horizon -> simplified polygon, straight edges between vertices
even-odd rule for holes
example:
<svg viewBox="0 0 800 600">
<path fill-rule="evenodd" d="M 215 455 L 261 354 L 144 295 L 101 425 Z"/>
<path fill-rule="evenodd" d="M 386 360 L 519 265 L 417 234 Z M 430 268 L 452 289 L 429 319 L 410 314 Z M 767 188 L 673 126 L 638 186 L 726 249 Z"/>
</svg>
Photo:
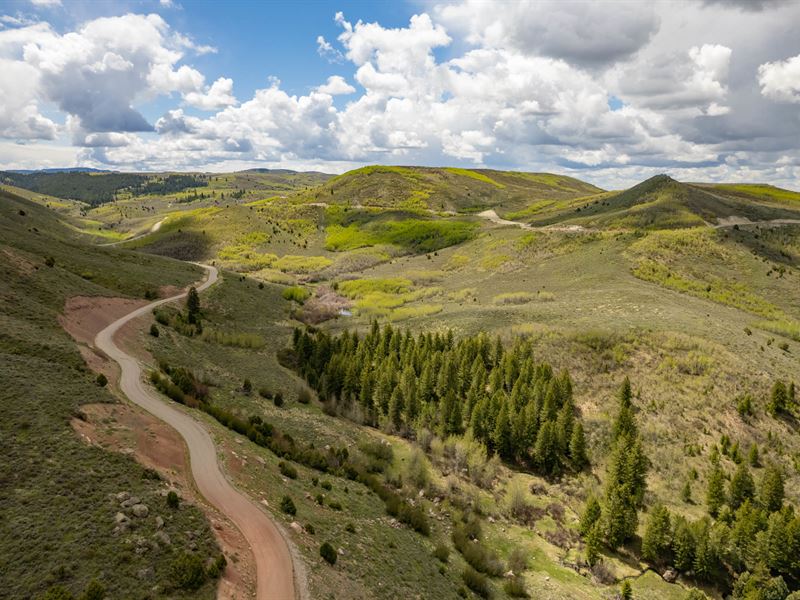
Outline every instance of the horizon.
<svg viewBox="0 0 800 600">
<path fill-rule="evenodd" d="M 0 110 L 0 170 L 35 170 L 82 167 L 121 172 L 234 172 L 257 167 L 338 174 L 367 165 L 449 166 L 563 174 L 609 189 L 622 189 L 664 171 L 680 181 L 770 184 L 800 190 L 800 42 L 790 26 L 800 18 L 800 2 L 707 0 L 690 3 L 656 2 L 646 6 L 620 2 L 518 2 L 499 14 L 478 1 L 411 1 L 391 5 L 348 2 L 213 5 L 169 0 L 103 3 L 51 0 L 7 0 L 0 5 L 0 90 L 9 101 Z M 735 34 L 747 27 L 747 40 Z"/>
</svg>

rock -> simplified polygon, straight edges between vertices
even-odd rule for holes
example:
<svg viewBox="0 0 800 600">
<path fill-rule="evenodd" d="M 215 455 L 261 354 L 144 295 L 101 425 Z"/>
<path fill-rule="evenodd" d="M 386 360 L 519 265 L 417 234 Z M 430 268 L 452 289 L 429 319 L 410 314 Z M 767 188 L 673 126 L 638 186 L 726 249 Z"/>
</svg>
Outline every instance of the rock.
<svg viewBox="0 0 800 600">
<path fill-rule="evenodd" d="M 667 569 L 663 572 L 662 577 L 667 583 L 673 583 L 677 579 L 678 575 L 677 571 L 671 567 Z"/>
<path fill-rule="evenodd" d="M 117 524 L 126 524 L 129 522 L 129 518 L 125 514 L 121 512 L 117 512 L 114 519 Z"/>
<path fill-rule="evenodd" d="M 138 497 L 134 496 L 129 496 L 127 499 L 121 502 L 121 506 L 124 508 L 129 508 L 135 505 L 140 503 L 141 501 Z"/>
<path fill-rule="evenodd" d="M 157 541 L 166 546 L 171 545 L 171 540 L 169 536 L 166 532 L 162 531 L 158 531 L 153 536 Z"/>
<path fill-rule="evenodd" d="M 131 509 L 134 516 L 141 518 L 147 517 L 149 513 L 149 508 L 143 504 L 138 503 L 133 505 Z"/>
<path fill-rule="evenodd" d="M 115 497 L 118 502 L 123 502 L 129 499 L 130 497 L 130 493 L 126 491 L 122 491 L 118 493 L 117 493 Z"/>
<path fill-rule="evenodd" d="M 156 516 L 155 519 L 155 523 L 156 529 L 160 529 L 163 528 L 164 524 L 164 519 L 160 516 Z"/>
<path fill-rule="evenodd" d="M 506 578 L 512 578 L 514 577 L 514 573 L 513 570 L 508 570 L 503 576 Z"/>
<path fill-rule="evenodd" d="M 346 555 L 345 554 L 345 550 L 343 548 L 339 548 L 338 550 L 338 554 L 342 556 Z"/>
<path fill-rule="evenodd" d="M 155 575 L 153 567 L 149 567 L 141 569 L 137 572 L 138 579 L 146 580 L 153 579 L 154 575 Z"/>
<path fill-rule="evenodd" d="M 293 521 L 290 525 L 290 527 L 294 530 L 300 534 L 303 530 L 302 526 L 296 521 Z"/>
<path fill-rule="evenodd" d="M 196 551 L 198 546 L 196 542 L 190 542 L 188 545 L 189 550 L 194 551 Z"/>
</svg>

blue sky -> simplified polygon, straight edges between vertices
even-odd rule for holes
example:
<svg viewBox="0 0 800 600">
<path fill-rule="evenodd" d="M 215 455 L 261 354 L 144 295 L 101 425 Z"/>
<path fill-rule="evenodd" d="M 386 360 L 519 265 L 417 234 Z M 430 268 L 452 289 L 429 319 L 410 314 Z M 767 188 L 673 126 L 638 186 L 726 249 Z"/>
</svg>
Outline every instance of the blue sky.
<svg viewBox="0 0 800 600">
<path fill-rule="evenodd" d="M 564 172 L 609 187 L 626 185 L 663 171 L 684 180 L 766 181 L 797 188 L 800 170 L 800 42 L 791 24 L 800 22 L 800 3 L 760 0 L 655 1 L 650 3 L 526 0 L 498 4 L 479 0 L 417 0 L 410 2 L 253 2 L 0 0 L 0 118 L 0 169 L 80 165 L 123 170 L 233 170 L 257 165 L 338 172 L 365 164 L 422 164 Z"/>
</svg>

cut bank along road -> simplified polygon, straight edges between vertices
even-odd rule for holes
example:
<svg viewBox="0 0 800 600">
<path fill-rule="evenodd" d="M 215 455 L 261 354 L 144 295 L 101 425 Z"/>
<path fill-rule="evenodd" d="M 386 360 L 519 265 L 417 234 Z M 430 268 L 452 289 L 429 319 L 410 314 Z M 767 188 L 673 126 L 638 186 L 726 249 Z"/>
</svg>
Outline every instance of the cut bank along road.
<svg viewBox="0 0 800 600">
<path fill-rule="evenodd" d="M 171 406 L 144 383 L 141 367 L 136 359 L 118 347 L 112 337 L 126 323 L 150 312 L 155 307 L 185 297 L 183 293 L 144 306 L 122 317 L 98 333 L 95 339 L 96 346 L 119 364 L 121 369 L 120 388 L 128 398 L 177 430 L 185 441 L 189 450 L 192 475 L 201 495 L 230 519 L 240 529 L 251 548 L 256 562 L 257 600 L 293 600 L 297 597 L 292 556 L 286 540 L 268 515 L 251 500 L 232 486 L 221 470 L 212 438 L 204 426 L 190 415 Z M 212 285 L 218 278 L 217 268 L 204 266 L 208 273 L 207 279 L 196 288 L 201 291 Z"/>
</svg>

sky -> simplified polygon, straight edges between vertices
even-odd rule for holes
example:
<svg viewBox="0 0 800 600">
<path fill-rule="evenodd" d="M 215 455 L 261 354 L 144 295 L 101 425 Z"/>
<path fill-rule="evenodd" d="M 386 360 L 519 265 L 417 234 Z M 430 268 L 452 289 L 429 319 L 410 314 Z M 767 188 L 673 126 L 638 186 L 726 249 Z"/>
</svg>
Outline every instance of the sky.
<svg viewBox="0 0 800 600">
<path fill-rule="evenodd" d="M 0 169 L 86 167 L 126 171 L 230 171 L 258 166 L 337 173 L 368 164 L 478 167 L 565 173 L 607 188 L 622 188 L 662 172 L 684 181 L 764 182 L 800 190 L 800 2 L 792 0 L 686 0 L 679 2 L 424 0 L 389 2 L 225 2 L 177 0 L 0 0 Z"/>
</svg>

